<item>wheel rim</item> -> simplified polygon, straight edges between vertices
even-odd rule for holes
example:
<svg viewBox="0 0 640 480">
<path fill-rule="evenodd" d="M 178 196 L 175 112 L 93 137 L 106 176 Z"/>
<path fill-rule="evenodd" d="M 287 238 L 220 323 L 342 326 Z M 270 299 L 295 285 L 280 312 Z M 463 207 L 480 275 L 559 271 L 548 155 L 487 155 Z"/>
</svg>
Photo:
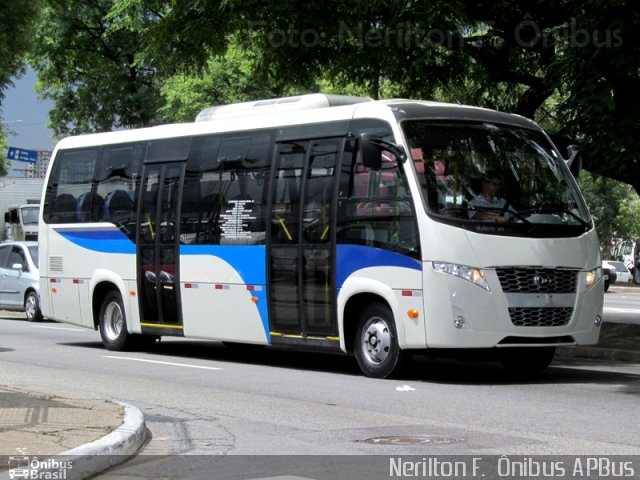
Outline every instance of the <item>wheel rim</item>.
<svg viewBox="0 0 640 480">
<path fill-rule="evenodd" d="M 391 332 L 389 327 L 385 320 L 379 317 L 373 317 L 366 322 L 361 334 L 361 349 L 364 358 L 369 364 L 376 365 L 382 364 L 387 358 L 390 352 L 391 344 Z"/>
<path fill-rule="evenodd" d="M 104 333 L 108 340 L 113 341 L 118 339 L 124 327 L 124 317 L 120 305 L 116 302 L 110 302 L 105 309 L 103 317 Z"/>
<path fill-rule="evenodd" d="M 33 295 L 29 295 L 26 300 L 25 303 L 25 312 L 26 316 L 30 319 L 35 317 L 36 311 L 36 300 Z"/>
</svg>

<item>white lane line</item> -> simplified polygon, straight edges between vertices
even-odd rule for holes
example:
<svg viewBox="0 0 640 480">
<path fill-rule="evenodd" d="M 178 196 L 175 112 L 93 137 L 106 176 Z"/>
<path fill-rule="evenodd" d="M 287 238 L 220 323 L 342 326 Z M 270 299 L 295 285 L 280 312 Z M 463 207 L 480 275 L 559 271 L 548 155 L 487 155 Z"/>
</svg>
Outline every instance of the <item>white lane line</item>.
<svg viewBox="0 0 640 480">
<path fill-rule="evenodd" d="M 210 367 L 197 365 L 177 363 L 144 359 L 132 357 L 114 356 L 105 355 L 104 358 L 109 358 L 114 359 L 135 361 L 149 363 L 165 365 L 183 367 L 202 369 L 209 370 L 222 370 L 222 368 L 214 367 Z"/>
<path fill-rule="evenodd" d="M 41 328 L 46 329 L 63 330 L 81 332 L 86 330 L 84 329 L 80 329 L 65 327 L 50 326 L 36 325 L 31 325 L 32 328 Z"/>
</svg>

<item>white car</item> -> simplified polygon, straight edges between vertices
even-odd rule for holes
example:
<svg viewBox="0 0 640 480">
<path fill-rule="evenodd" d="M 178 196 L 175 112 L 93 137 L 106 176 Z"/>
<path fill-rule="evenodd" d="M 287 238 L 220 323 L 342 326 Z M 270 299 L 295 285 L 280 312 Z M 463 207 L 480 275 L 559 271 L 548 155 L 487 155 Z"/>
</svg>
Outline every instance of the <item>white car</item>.
<svg viewBox="0 0 640 480">
<path fill-rule="evenodd" d="M 603 265 L 607 264 L 616 271 L 616 279 L 615 284 L 623 284 L 632 283 L 632 277 L 630 271 L 622 261 L 608 260 L 603 261 Z"/>
<path fill-rule="evenodd" d="M 38 243 L 33 241 L 25 242 L 5 242 L 0 245 L 0 308 L 8 310 L 23 311 L 29 321 L 42 321 L 42 315 L 40 309 L 38 260 Z"/>
</svg>

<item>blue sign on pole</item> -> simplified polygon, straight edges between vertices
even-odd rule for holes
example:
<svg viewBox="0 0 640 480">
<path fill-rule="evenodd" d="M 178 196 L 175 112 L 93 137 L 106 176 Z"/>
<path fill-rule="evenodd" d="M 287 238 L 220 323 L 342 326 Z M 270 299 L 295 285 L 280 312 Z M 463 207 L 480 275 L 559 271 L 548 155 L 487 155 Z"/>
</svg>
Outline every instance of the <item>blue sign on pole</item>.
<svg viewBox="0 0 640 480">
<path fill-rule="evenodd" d="M 34 150 L 30 150 L 13 147 L 9 147 L 7 154 L 7 159 L 13 161 L 17 161 L 30 163 L 34 164 L 37 163 L 38 152 Z"/>
</svg>

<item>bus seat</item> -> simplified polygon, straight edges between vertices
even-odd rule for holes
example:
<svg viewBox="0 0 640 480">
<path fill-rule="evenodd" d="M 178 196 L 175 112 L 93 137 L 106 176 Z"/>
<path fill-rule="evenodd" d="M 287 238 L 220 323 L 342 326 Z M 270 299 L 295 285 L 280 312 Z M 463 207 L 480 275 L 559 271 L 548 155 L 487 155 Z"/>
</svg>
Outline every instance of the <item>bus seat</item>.
<svg viewBox="0 0 640 480">
<path fill-rule="evenodd" d="M 106 196 L 103 209 L 103 218 L 106 220 L 113 220 L 117 221 L 128 220 L 133 216 L 134 204 L 128 192 L 119 189 L 111 192 Z"/>
<path fill-rule="evenodd" d="M 51 222 L 56 223 L 74 223 L 76 220 L 76 211 L 77 201 L 73 195 L 67 193 L 58 195 L 54 198 L 51 210 Z"/>
<path fill-rule="evenodd" d="M 84 192 L 78 199 L 76 209 L 76 217 L 79 222 L 86 222 L 97 221 L 101 220 L 100 216 L 103 210 L 104 200 L 101 196 L 96 193 L 88 192 Z"/>
</svg>

